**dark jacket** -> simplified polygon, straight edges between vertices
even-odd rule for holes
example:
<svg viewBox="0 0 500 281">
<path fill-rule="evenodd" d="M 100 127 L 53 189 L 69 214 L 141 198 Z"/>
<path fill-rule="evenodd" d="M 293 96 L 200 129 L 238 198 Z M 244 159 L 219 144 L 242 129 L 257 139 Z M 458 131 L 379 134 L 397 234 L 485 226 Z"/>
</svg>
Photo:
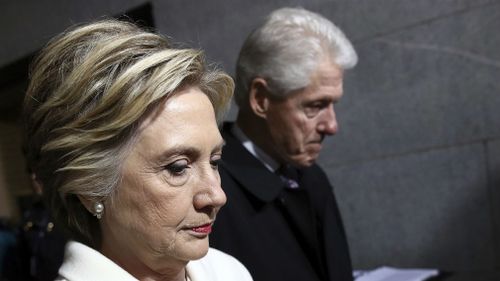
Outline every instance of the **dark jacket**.
<svg viewBox="0 0 500 281">
<path fill-rule="evenodd" d="M 316 165 L 298 171 L 300 188 L 296 190 L 287 189 L 279 176 L 269 170 L 257 159 L 245 149 L 239 141 L 230 132 L 230 124 L 224 124 L 223 135 L 226 142 L 224 149 L 220 171 L 223 189 L 227 195 L 228 201 L 218 214 L 210 240 L 211 246 L 222 250 L 238 258 L 249 270 L 255 281 L 302 280 L 327 280 L 334 281 L 352 280 L 352 271 L 348 248 L 344 230 L 331 185 L 321 168 Z"/>
</svg>

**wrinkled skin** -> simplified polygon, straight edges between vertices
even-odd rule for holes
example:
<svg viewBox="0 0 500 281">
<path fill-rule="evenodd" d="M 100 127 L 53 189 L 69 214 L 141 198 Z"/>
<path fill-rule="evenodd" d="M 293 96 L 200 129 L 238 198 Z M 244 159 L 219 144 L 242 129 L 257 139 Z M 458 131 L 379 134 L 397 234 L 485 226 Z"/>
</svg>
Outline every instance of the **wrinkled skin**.
<svg viewBox="0 0 500 281">
<path fill-rule="evenodd" d="M 276 159 L 283 163 L 289 163 L 298 167 L 307 167 L 313 164 L 318 157 L 322 147 L 322 142 L 325 136 L 333 135 L 339 130 L 333 105 L 339 101 L 343 94 L 343 70 L 335 64 L 326 59 L 311 77 L 311 82 L 306 88 L 296 91 L 284 99 L 269 99 L 265 116 L 265 121 L 270 136 L 270 140 L 264 149 Z"/>
<path fill-rule="evenodd" d="M 186 88 L 165 101 L 159 111 L 154 113 L 141 124 L 139 136 L 125 160 L 122 169 L 123 178 L 112 199 L 106 201 L 104 215 L 101 220 L 102 234 L 102 247 L 101 252 L 137 278 L 143 280 L 184 280 L 184 268 L 188 261 L 202 258 L 208 251 L 208 231 L 200 231 L 195 227 L 212 224 L 219 209 L 227 201 L 221 186 L 217 166 L 221 156 L 223 140 L 217 127 L 213 108 L 208 98 L 197 88 Z"/>
</svg>

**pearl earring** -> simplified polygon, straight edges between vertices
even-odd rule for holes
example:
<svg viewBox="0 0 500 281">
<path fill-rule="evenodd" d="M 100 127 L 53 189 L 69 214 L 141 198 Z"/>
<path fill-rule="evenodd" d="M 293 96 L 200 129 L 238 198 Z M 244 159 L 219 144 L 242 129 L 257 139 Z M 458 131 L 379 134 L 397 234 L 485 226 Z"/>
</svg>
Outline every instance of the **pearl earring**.
<svg viewBox="0 0 500 281">
<path fill-rule="evenodd" d="M 100 202 L 95 202 L 94 205 L 94 212 L 95 210 L 94 216 L 98 217 L 97 218 L 97 219 L 101 219 L 102 215 L 104 211 L 104 205 Z"/>
</svg>

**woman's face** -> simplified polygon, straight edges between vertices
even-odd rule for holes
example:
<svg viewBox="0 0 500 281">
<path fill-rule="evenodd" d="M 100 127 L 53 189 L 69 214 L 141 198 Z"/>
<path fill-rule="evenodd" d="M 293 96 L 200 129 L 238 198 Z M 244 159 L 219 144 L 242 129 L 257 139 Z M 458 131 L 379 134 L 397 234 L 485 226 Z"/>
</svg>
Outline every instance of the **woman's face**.
<svg viewBox="0 0 500 281">
<path fill-rule="evenodd" d="M 167 100 L 159 110 L 151 115 L 141 126 L 138 138 L 124 162 L 122 170 L 122 180 L 112 198 L 105 203 L 104 215 L 101 221 L 102 231 L 102 252 L 129 272 L 148 270 L 166 275 L 173 266 L 184 266 L 187 261 L 202 258 L 208 252 L 208 237 L 217 212 L 226 201 L 225 195 L 221 188 L 218 166 L 221 156 L 223 141 L 216 124 L 214 110 L 208 98 L 197 88 L 193 87 L 181 91 Z"/>
</svg>

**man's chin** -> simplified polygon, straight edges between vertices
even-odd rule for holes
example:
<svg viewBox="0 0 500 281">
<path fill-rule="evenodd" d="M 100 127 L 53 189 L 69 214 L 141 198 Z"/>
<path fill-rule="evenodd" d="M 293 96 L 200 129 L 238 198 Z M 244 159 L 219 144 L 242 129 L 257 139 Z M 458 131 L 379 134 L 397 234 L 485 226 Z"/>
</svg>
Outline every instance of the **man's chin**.
<svg viewBox="0 0 500 281">
<path fill-rule="evenodd" d="M 289 164 L 298 168 L 306 168 L 311 166 L 316 162 L 316 158 L 310 157 L 303 157 L 301 158 L 291 159 L 291 161 Z"/>
</svg>

